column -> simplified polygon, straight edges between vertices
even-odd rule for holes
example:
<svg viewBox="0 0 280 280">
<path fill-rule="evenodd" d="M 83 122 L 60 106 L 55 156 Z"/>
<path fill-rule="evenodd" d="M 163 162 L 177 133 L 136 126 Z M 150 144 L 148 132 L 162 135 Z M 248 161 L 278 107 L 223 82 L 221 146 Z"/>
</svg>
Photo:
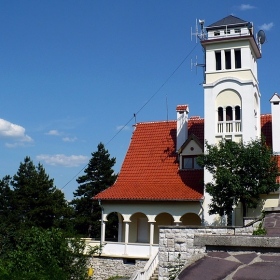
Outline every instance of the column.
<svg viewBox="0 0 280 280">
<path fill-rule="evenodd" d="M 129 222 L 125 222 L 125 243 L 124 254 L 127 255 L 127 250 L 129 239 Z"/>
<path fill-rule="evenodd" d="M 101 243 L 102 245 L 105 241 L 105 236 L 106 222 L 102 220 L 101 223 Z"/>
<path fill-rule="evenodd" d="M 118 242 L 122 242 L 122 222 L 119 222 L 118 225 Z"/>
<path fill-rule="evenodd" d="M 150 243 L 149 256 L 153 255 L 152 254 L 152 246 L 154 242 L 154 222 L 150 222 Z"/>
</svg>

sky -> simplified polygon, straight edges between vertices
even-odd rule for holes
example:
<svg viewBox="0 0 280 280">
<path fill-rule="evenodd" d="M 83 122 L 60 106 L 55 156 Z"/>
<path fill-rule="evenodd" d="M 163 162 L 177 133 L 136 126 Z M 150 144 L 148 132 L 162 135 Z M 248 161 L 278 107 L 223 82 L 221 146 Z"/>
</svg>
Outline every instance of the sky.
<svg viewBox="0 0 280 280">
<path fill-rule="evenodd" d="M 30 157 L 35 164 L 42 163 L 48 175 L 54 179 L 54 184 L 65 193 L 66 199 L 71 200 L 78 185 L 75 179 L 83 174 L 92 153 L 97 150 L 97 145 L 102 141 L 111 156 L 116 158 L 115 173 L 119 172 L 131 139 L 134 124 L 138 122 L 169 120 L 176 120 L 176 105 L 189 104 L 190 116 L 203 116 L 203 75 L 202 68 L 191 67 L 193 62 L 203 63 L 203 54 L 201 45 L 190 32 L 195 28 L 196 19 L 204 19 L 207 26 L 231 14 L 254 24 L 254 33 L 261 29 L 266 32 L 266 41 L 262 47 L 262 58 L 258 60 L 258 72 L 261 94 L 261 113 L 271 113 L 269 100 L 275 92 L 279 91 L 279 72 L 280 56 L 277 52 L 280 42 L 277 30 L 280 25 L 280 1 L 273 1 L 203 0 L 199 1 L 175 0 L 33 0 L 24 1 L 14 0 L 8 1 L 0 0 L 0 179 L 6 175 L 14 176 L 26 156 Z"/>
</svg>

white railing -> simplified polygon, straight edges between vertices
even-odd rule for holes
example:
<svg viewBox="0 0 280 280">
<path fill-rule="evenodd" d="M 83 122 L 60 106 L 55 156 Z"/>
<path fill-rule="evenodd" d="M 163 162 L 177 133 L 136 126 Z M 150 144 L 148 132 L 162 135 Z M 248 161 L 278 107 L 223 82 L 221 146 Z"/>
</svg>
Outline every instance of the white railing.
<svg viewBox="0 0 280 280">
<path fill-rule="evenodd" d="M 218 124 L 217 129 L 218 133 L 226 133 L 239 132 L 243 131 L 241 129 L 241 121 L 239 120 L 237 121 L 232 121 L 218 122 Z"/>
<path fill-rule="evenodd" d="M 131 280 L 145 280 L 150 279 L 150 278 L 157 267 L 158 265 L 158 250 L 149 260 L 146 264 L 144 268 L 144 269 L 136 271 L 132 276 L 130 279 Z"/>
<path fill-rule="evenodd" d="M 102 255 L 114 256 L 125 257 L 129 256 L 130 257 L 134 257 L 147 258 L 151 255 L 155 255 L 153 254 L 158 251 L 158 245 L 153 245 L 150 249 L 150 244 L 144 243 L 130 243 L 126 244 L 122 242 L 113 242 L 105 241 L 104 246 L 102 249 Z M 97 245 L 99 246 L 100 245 L 100 241 L 89 239 L 91 238 L 84 238 L 85 242 L 87 246 L 88 249 L 90 245 L 92 247 L 93 247 Z"/>
</svg>

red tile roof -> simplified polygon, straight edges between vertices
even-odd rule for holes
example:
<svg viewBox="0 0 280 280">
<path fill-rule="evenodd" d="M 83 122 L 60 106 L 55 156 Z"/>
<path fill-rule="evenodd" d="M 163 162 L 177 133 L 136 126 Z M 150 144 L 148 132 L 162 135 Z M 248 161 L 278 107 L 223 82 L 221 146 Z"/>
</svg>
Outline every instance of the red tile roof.
<svg viewBox="0 0 280 280">
<path fill-rule="evenodd" d="M 176 150 L 176 121 L 137 123 L 131 142 L 117 180 L 115 184 L 109 188 L 95 196 L 94 199 L 111 200 L 179 200 L 185 201 L 192 200 L 200 200 L 203 196 L 203 170 L 179 170 L 179 165 Z M 194 134 L 203 145 L 204 142 L 204 119 L 197 117 L 191 117 L 188 123 L 188 135 Z M 266 138 L 267 143 L 271 146 L 272 138 L 271 115 L 261 115 L 261 123 L 262 133 Z"/>
<path fill-rule="evenodd" d="M 111 187 L 95 196 L 95 199 L 120 200 L 180 200 L 184 201 L 189 200 L 200 200 L 203 196 L 203 170 L 179 170 L 179 168 L 176 151 L 176 121 L 162 122 L 138 123 L 135 130 L 128 150 L 116 183 Z M 203 140 L 203 119 L 199 125 L 193 128 L 192 131 L 202 130 L 200 134 Z M 194 121 L 189 121 L 190 130 L 195 123 Z"/>
<path fill-rule="evenodd" d="M 263 114 L 265 115 L 261 115 L 261 132 L 262 134 L 265 138 L 267 144 L 271 147 L 272 147 L 272 118 L 271 114 Z"/>
<path fill-rule="evenodd" d="M 188 105 L 179 105 L 176 107 L 176 111 L 178 112 L 182 111 L 186 111 L 188 107 Z"/>
</svg>

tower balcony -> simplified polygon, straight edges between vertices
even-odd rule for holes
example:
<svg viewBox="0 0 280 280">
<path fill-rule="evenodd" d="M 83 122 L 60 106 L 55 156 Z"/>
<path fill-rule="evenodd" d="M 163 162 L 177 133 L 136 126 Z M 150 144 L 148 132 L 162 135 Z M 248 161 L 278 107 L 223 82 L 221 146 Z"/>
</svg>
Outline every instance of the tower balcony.
<svg viewBox="0 0 280 280">
<path fill-rule="evenodd" d="M 231 133 L 242 132 L 241 120 L 232 120 L 228 121 L 218 121 L 217 126 L 217 130 L 218 134 Z"/>
</svg>

